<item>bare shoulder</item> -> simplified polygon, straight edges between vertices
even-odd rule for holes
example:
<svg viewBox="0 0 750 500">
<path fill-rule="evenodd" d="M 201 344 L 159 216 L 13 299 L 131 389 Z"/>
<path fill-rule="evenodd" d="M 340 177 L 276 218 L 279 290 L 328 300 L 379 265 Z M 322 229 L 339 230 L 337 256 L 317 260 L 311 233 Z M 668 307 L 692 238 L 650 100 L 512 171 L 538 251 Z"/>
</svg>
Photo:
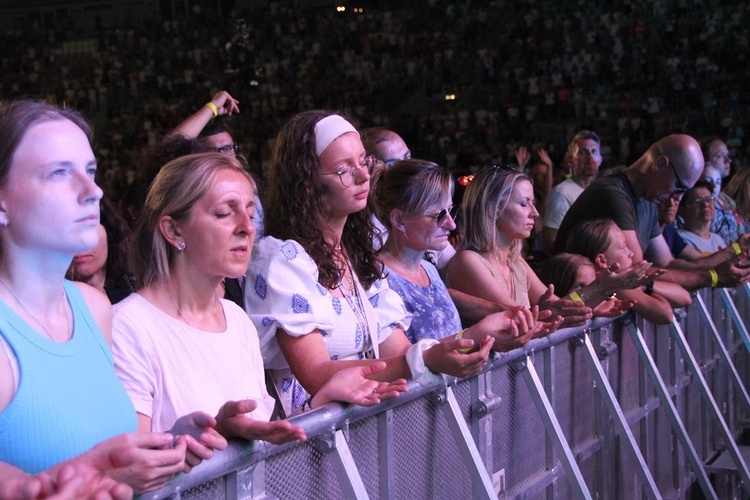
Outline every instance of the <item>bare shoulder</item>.
<svg viewBox="0 0 750 500">
<path fill-rule="evenodd" d="M 81 293 L 91 313 L 108 342 L 111 343 L 112 320 L 112 306 L 106 294 L 91 286 L 80 282 L 74 282 Z"/>
<path fill-rule="evenodd" d="M 472 250 L 461 250 L 454 255 L 450 262 L 451 266 L 457 265 L 458 269 L 462 269 L 471 268 L 481 263 L 481 259 L 480 255 L 476 252 Z"/>
</svg>

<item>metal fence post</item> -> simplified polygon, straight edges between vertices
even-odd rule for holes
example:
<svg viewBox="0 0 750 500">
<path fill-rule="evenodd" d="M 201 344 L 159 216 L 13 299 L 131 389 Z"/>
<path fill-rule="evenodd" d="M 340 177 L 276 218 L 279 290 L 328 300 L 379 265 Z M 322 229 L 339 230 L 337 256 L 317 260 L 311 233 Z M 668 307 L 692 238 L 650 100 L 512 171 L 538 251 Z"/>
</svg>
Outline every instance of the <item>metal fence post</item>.
<svg viewBox="0 0 750 500">
<path fill-rule="evenodd" d="M 681 443 L 698 481 L 706 497 L 714 499 L 718 498 L 709 480 L 702 462 L 688 435 L 685 427 L 670 396 L 667 388 L 652 357 L 638 328 L 632 321 L 627 321 L 626 325 L 630 333 L 636 348 L 649 375 L 673 429 Z"/>
<path fill-rule="evenodd" d="M 538 413 L 543 422 L 548 433 L 556 447 L 563 467 L 572 489 L 576 493 L 578 498 L 592 499 L 592 497 L 561 427 L 543 387 L 532 361 L 528 355 L 523 360 L 517 364 L 517 369 L 521 371 L 524 380 L 533 400 Z"/>
</svg>

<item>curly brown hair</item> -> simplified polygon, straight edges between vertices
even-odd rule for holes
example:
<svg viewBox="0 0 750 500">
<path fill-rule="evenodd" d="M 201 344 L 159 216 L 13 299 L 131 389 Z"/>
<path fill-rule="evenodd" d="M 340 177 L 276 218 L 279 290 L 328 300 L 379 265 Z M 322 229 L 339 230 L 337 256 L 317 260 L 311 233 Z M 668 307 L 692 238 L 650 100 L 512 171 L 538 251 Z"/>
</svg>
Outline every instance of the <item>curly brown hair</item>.
<svg viewBox="0 0 750 500">
<path fill-rule="evenodd" d="M 317 265 L 319 272 L 318 282 L 329 289 L 334 288 L 343 278 L 345 263 L 337 258 L 337 252 L 326 236 L 329 231 L 326 221 L 329 213 L 327 190 L 319 174 L 321 167 L 315 148 L 315 125 L 326 116 L 338 114 L 353 122 L 343 113 L 324 110 L 312 110 L 297 114 L 288 120 L 279 132 L 273 151 L 268 175 L 264 202 L 265 234 L 280 239 L 293 239 L 303 247 Z M 383 268 L 377 259 L 372 243 L 374 234 L 371 205 L 363 210 L 349 215 L 343 231 L 341 244 L 345 249 L 359 280 L 366 289 L 383 276 Z"/>
</svg>

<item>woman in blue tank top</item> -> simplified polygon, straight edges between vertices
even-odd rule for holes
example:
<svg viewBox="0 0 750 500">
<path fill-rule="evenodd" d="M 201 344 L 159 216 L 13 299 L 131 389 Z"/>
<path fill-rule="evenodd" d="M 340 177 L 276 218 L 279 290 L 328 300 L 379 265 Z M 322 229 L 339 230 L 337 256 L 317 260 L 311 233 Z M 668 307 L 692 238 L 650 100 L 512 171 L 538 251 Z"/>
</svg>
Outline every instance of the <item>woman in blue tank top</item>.
<svg viewBox="0 0 750 500">
<path fill-rule="evenodd" d="M 64 277 L 74 255 L 97 244 L 101 189 L 95 184 L 96 161 L 90 145 L 90 128 L 81 115 L 39 102 L 19 101 L 0 103 L 0 479 L 0 498 L 41 497 L 59 493 L 82 498 L 97 494 L 119 498 L 160 487 L 176 473 L 190 469 L 184 458 L 192 439 L 159 433 L 136 434 L 136 417 L 133 406 L 114 373 L 111 351 L 111 307 L 105 295 L 90 286 L 65 281 Z"/>
</svg>

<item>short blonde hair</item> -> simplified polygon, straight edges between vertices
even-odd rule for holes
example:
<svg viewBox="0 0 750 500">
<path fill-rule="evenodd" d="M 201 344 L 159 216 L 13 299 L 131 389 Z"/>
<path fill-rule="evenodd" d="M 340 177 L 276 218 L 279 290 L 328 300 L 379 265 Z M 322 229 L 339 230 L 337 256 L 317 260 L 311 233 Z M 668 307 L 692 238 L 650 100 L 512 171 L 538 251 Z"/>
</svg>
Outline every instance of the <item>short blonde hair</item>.
<svg viewBox="0 0 750 500">
<path fill-rule="evenodd" d="M 446 197 L 452 197 L 454 187 L 452 177 L 449 171 L 430 161 L 414 159 L 396 161 L 392 166 L 384 170 L 377 176 L 374 186 L 374 196 L 378 217 L 385 227 L 391 230 L 390 212 L 394 209 L 402 210 L 406 215 L 423 214 L 425 210 L 440 202 Z"/>
<path fill-rule="evenodd" d="M 134 272 L 139 287 L 169 279 L 171 265 L 176 251 L 165 239 L 159 228 L 159 220 L 165 215 L 179 221 L 187 219 L 198 202 L 205 197 L 219 172 L 227 169 L 241 172 L 248 180 L 254 192 L 257 188 L 246 167 L 246 162 L 242 158 L 215 152 L 188 155 L 178 158 L 164 165 L 155 178 L 149 189 L 144 208 L 137 225 L 130 254 L 130 267 Z"/>
</svg>

